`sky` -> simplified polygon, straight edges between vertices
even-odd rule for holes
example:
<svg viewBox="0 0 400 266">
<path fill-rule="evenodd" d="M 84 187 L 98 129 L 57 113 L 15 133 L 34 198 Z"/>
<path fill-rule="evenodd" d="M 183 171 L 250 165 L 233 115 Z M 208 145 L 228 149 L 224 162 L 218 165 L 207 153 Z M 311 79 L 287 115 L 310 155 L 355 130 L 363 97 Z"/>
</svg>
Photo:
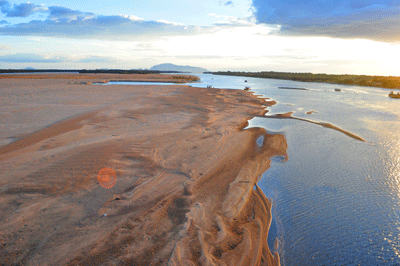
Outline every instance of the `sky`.
<svg viewBox="0 0 400 266">
<path fill-rule="evenodd" d="M 307 2 L 290 0 L 155 0 L 138 1 L 118 0 L 89 0 L 81 1 L 37 0 L 33 2 L 0 0 L 0 69 L 42 68 L 85 69 L 115 68 L 122 69 L 146 69 L 160 63 L 169 63 L 202 67 L 212 71 L 271 71 L 400 76 L 400 0 L 382 0 L 378 1 L 362 0 L 312 0 Z"/>
</svg>

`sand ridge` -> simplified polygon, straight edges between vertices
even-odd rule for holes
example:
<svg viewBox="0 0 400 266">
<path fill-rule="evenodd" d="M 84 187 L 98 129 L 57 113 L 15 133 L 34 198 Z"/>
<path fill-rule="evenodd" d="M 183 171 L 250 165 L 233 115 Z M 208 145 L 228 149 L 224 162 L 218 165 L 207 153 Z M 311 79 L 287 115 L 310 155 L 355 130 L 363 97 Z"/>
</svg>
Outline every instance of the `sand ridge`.
<svg viewBox="0 0 400 266">
<path fill-rule="evenodd" d="M 289 112 L 287 113 L 279 114 L 263 116 L 259 116 L 259 117 L 267 119 L 275 119 L 273 118 L 280 119 L 292 119 L 306 122 L 322 126 L 323 127 L 335 130 L 344 134 L 354 139 L 364 142 L 366 142 L 366 140 L 361 137 L 350 132 L 330 123 L 324 122 L 315 121 L 298 117 L 292 116 L 293 112 Z M 311 114 L 315 112 L 316 111 L 310 111 L 312 112 L 307 112 L 307 114 Z"/>
<path fill-rule="evenodd" d="M 279 255 L 271 252 L 267 244 L 267 236 L 271 220 L 271 204 L 256 184 L 260 176 L 270 166 L 270 158 L 274 156 L 286 156 L 287 145 L 284 136 L 279 134 L 271 135 L 261 128 L 243 129 L 251 117 L 265 115 L 265 107 L 274 103 L 256 97 L 251 92 L 205 88 L 195 88 L 181 85 L 159 86 L 114 86 L 82 85 L 79 79 L 68 73 L 68 78 L 52 77 L 33 79 L 10 78 L 0 85 L 0 90 L 8 91 L 11 86 L 21 105 L 30 102 L 26 110 L 17 105 L 11 92 L 5 95 L 9 101 L 0 112 L 7 113 L 12 107 L 20 113 L 3 116 L 2 120 L 13 126 L 19 116 L 29 114 L 34 108 L 43 107 L 44 122 L 33 118 L 26 128 L 12 127 L 15 141 L 0 147 L 0 207 L 0 264 L 45 265 L 279 265 Z M 119 178 L 112 189 L 101 188 L 96 178 L 99 171 L 106 167 L 113 169 Z M 46 100 L 29 96 L 43 91 L 47 93 Z M 113 76 L 101 76 L 102 80 L 117 79 Z M 257 145 L 257 139 L 263 136 L 263 145 Z M 62 111 L 66 107 L 73 109 L 63 115 Z M 11 137 L 4 129 L 2 137 Z M 50 104 L 58 105 L 60 111 L 55 110 Z M 150 76 L 143 76 L 139 79 L 155 79 Z M 88 79 L 88 82 L 96 82 L 97 78 Z"/>
</svg>

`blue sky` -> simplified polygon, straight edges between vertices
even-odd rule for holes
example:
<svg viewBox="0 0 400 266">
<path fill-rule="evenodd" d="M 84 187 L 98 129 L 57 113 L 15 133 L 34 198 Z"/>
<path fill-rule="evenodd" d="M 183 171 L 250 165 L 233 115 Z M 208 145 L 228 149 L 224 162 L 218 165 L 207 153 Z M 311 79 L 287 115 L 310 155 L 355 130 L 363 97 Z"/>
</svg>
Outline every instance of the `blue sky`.
<svg viewBox="0 0 400 266">
<path fill-rule="evenodd" d="M 137 68 L 149 68 L 155 64 L 168 63 L 199 66 L 211 70 L 276 71 L 394 75 L 400 76 L 400 69 L 397 65 L 400 60 L 400 1 L 341 0 L 333 1 L 320 0 L 304 2 L 289 0 L 224 0 L 182 1 L 148 0 L 144 1 L 110 0 L 62 1 L 40 0 L 33 2 L 0 0 L 0 68 L 114 68 L 132 69 Z"/>
</svg>

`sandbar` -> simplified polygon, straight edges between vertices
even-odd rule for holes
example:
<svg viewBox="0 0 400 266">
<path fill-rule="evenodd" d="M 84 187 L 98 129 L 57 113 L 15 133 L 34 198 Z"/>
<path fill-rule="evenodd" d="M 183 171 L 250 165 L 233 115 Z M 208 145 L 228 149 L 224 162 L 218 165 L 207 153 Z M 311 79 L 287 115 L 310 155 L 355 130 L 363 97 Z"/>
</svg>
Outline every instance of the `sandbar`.
<svg viewBox="0 0 400 266">
<path fill-rule="evenodd" d="M 184 85 L 114 85 L 102 86 L 93 84 L 110 80 L 151 81 L 173 81 L 173 75 L 139 75 L 54 73 L 46 74 L 1 75 L 0 88 L 0 224 L 0 265 L 250 265 L 279 265 L 279 254 L 268 247 L 267 238 L 271 220 L 271 203 L 257 185 L 259 178 L 270 166 L 270 157 L 287 155 L 286 138 L 280 134 L 269 134 L 262 128 L 244 129 L 252 117 L 266 115 L 266 107 L 274 104 L 247 91 L 207 88 L 197 88 Z M 112 188 L 101 187 L 97 175 L 103 168 L 110 168 L 116 173 L 117 181 Z M 194 80 L 189 75 L 178 82 Z M 257 145 L 257 140 L 264 136 L 262 145 Z"/>
<path fill-rule="evenodd" d="M 335 130 L 344 134 L 351 138 L 364 142 L 366 142 L 366 140 L 359 136 L 350 132 L 330 123 L 325 122 L 315 121 L 308 119 L 297 117 L 292 116 L 293 112 L 287 112 L 287 113 L 271 115 L 263 116 L 259 116 L 262 118 L 271 119 L 269 118 L 282 119 L 289 119 L 298 120 L 322 126 L 323 127 Z M 310 112 L 306 113 L 311 115 L 314 111 Z"/>
</svg>

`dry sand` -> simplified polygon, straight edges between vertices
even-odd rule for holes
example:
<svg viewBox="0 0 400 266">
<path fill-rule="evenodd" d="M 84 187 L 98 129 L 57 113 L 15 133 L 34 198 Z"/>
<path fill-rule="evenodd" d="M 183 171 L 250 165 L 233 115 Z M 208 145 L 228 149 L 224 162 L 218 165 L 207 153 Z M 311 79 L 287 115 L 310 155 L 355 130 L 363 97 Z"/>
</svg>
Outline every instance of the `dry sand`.
<svg viewBox="0 0 400 266">
<path fill-rule="evenodd" d="M 104 80 L 172 80 L 164 75 L 37 74 L 33 75 L 1 75 L 0 84 L 0 265 L 247 265 L 279 265 L 279 256 L 270 252 L 266 242 L 271 219 L 271 204 L 256 184 L 260 176 L 270 166 L 270 158 L 274 156 L 286 156 L 286 140 L 282 134 L 269 135 L 261 128 L 243 129 L 251 117 L 264 115 L 265 107 L 273 104 L 244 91 L 197 88 L 181 85 L 164 86 L 84 85 Z M 117 184 L 110 189 L 103 188 L 97 180 L 97 174 L 105 167 L 113 169 L 117 176 Z M 262 147 L 257 144 L 257 138 L 264 136 Z"/>
</svg>

